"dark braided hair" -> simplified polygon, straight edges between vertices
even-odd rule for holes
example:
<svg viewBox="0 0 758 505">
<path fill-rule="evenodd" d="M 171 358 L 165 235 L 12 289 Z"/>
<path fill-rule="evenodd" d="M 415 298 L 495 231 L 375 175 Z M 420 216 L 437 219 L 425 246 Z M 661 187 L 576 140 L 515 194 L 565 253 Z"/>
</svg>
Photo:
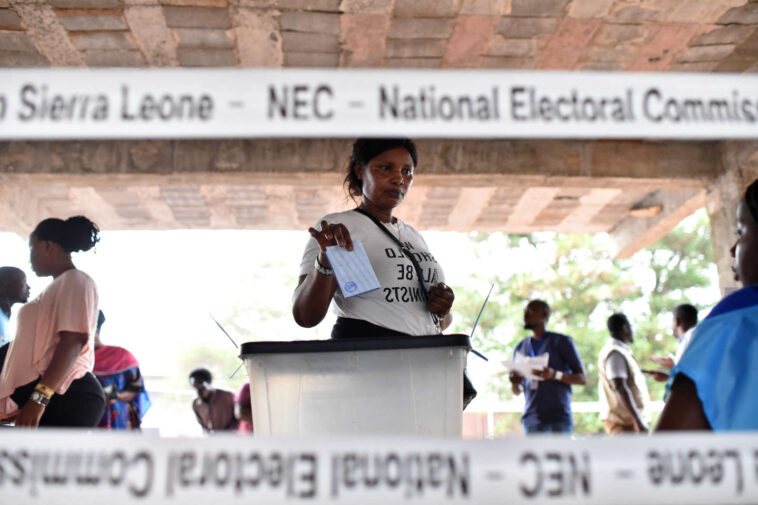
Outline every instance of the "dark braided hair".
<svg viewBox="0 0 758 505">
<path fill-rule="evenodd" d="M 751 215 L 756 225 L 758 225 L 758 179 L 756 179 L 746 190 L 744 198 Z"/>
<path fill-rule="evenodd" d="M 99 229 L 95 223 L 83 216 L 74 216 L 64 220 L 56 218 L 49 218 L 40 222 L 32 233 L 37 240 L 53 242 L 61 246 L 66 253 L 81 251 L 87 251 L 93 248 L 100 239 L 99 234 Z"/>
<path fill-rule="evenodd" d="M 350 197 L 355 198 L 362 196 L 362 182 L 357 176 L 354 169 L 358 166 L 365 166 L 369 161 L 382 153 L 398 147 L 404 148 L 411 156 L 414 166 L 417 166 L 417 152 L 416 147 L 412 140 L 405 138 L 359 138 L 354 143 L 352 148 L 346 176 L 343 183 Z"/>
</svg>

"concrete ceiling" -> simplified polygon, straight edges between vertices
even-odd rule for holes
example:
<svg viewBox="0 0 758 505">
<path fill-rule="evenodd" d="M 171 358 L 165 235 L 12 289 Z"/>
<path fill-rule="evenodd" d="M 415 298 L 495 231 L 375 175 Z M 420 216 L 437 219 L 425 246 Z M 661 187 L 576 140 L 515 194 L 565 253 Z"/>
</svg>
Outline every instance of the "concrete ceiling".
<svg viewBox="0 0 758 505">
<path fill-rule="evenodd" d="M 306 229 L 325 213 L 352 207 L 341 186 L 350 141 L 309 139 L 182 141 L 20 142 L 0 144 L 0 227 L 26 235 L 41 218 L 81 213 L 94 217 L 103 229 L 165 229 L 188 228 L 248 229 Z M 657 240 L 683 218 L 704 204 L 705 185 L 721 161 L 721 143 L 711 142 L 448 140 L 427 139 L 418 141 L 420 163 L 413 188 L 397 214 L 422 229 L 501 231 L 520 233 L 549 230 L 565 232 L 610 232 L 617 238 L 618 254 L 625 256 Z"/>
<path fill-rule="evenodd" d="M 734 72 L 758 71 L 758 2 L 742 0 L 19 0 L 0 0 L 0 65 L 7 67 L 301 67 L 458 68 Z M 88 214 L 106 229 L 238 228 L 307 228 L 323 213 L 349 206 L 341 189 L 341 173 L 349 147 L 347 140 L 301 140 L 0 142 L 0 228 L 26 234 L 38 219 L 52 215 Z M 706 188 L 722 171 L 724 146 L 714 142 L 421 140 L 421 164 L 415 187 L 398 214 L 422 229 L 530 231 L 611 232 L 617 240 L 619 254 L 627 255 L 657 239 L 684 217 L 703 204 Z"/>
<path fill-rule="evenodd" d="M 741 0 L 273 0 L 0 0 L 0 66 L 104 67 L 214 67 L 389 67 L 665 71 L 755 71 L 758 63 L 758 2 Z"/>
</svg>

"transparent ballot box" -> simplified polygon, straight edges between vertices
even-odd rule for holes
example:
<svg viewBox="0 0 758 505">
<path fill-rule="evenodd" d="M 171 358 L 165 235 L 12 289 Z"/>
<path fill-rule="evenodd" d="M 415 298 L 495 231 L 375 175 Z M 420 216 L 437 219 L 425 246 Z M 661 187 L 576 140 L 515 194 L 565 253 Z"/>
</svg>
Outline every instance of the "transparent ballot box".
<svg viewBox="0 0 758 505">
<path fill-rule="evenodd" d="M 467 335 L 434 335 L 436 336 L 280 342 L 252 342 L 242 344 L 240 357 L 244 360 L 250 380 L 253 417 L 256 435 L 363 435 L 370 434 L 460 436 L 462 428 L 463 371 L 470 345 Z"/>
</svg>

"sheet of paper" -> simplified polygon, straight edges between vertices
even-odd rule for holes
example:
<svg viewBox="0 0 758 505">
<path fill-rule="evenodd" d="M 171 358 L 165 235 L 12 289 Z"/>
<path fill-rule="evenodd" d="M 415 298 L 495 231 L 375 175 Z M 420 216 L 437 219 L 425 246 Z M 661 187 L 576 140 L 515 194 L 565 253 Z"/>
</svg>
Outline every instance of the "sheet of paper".
<svg viewBox="0 0 758 505">
<path fill-rule="evenodd" d="M 502 364 L 511 371 L 515 372 L 528 379 L 535 380 L 543 380 L 539 377 L 533 374 L 533 370 L 539 370 L 547 367 L 549 358 L 549 353 L 545 353 L 534 357 L 525 355 L 517 352 L 513 361 L 503 361 Z"/>
<path fill-rule="evenodd" d="M 335 246 L 326 247 L 326 255 L 335 274 L 340 289 L 345 299 L 375 290 L 381 287 L 363 246 L 360 240 L 353 240 L 353 250 L 349 251 L 343 247 Z"/>
</svg>

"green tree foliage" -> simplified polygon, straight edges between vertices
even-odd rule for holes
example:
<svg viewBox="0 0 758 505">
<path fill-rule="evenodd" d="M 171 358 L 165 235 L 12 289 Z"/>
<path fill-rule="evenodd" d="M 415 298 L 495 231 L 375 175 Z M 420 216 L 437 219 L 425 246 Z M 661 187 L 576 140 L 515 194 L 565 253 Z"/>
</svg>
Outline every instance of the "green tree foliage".
<svg viewBox="0 0 758 505">
<path fill-rule="evenodd" d="M 453 331 L 469 332 L 491 280 L 495 286 L 490 303 L 481 318 L 474 340 L 477 348 L 508 358 L 515 344 L 530 333 L 522 329 L 523 310 L 529 299 L 539 298 L 546 300 L 553 310 L 548 328 L 572 336 L 584 363 L 588 377 L 587 387 L 574 387 L 574 401 L 596 401 L 598 397 L 597 355 L 608 335 L 605 323 L 611 312 L 622 311 L 628 315 L 637 335 L 632 347 L 643 367 L 656 366 L 648 359 L 652 355 L 663 355 L 676 349 L 676 342 L 671 336 L 671 309 L 678 304 L 697 297 L 701 306 L 715 303 L 719 290 L 710 285 L 714 277 L 707 217 L 703 211 L 686 220 L 660 241 L 626 261 L 612 258 L 610 237 L 603 235 L 537 233 L 531 235 L 473 234 L 469 238 L 475 245 L 475 254 L 483 263 L 493 256 L 500 258 L 501 271 L 496 272 L 494 279 L 479 279 L 470 286 L 456 286 L 456 322 Z M 596 414 L 575 415 L 576 432 L 592 433 L 602 429 Z M 487 386 L 505 400 L 512 396 L 506 374 L 502 373 Z M 652 399 L 661 399 L 664 385 L 649 381 Z"/>
</svg>

